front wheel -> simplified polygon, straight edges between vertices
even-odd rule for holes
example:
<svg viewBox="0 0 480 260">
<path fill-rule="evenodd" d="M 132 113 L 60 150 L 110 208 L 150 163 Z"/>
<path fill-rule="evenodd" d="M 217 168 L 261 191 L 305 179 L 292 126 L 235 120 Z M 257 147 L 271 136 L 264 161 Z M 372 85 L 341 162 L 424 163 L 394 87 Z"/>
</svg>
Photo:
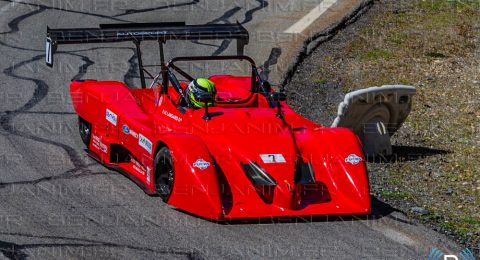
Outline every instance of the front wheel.
<svg viewBox="0 0 480 260">
<path fill-rule="evenodd" d="M 162 147 L 158 152 L 155 157 L 154 163 L 155 175 L 155 189 L 157 194 L 159 194 L 163 201 L 167 202 L 169 198 L 173 189 L 174 175 L 174 170 L 172 157 L 170 152 L 167 147 Z"/>
</svg>

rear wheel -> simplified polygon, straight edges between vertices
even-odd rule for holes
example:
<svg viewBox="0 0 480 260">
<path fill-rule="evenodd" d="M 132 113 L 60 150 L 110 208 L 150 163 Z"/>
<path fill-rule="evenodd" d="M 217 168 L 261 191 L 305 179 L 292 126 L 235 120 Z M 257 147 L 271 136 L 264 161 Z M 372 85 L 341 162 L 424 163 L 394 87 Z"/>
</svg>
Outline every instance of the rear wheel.
<svg viewBox="0 0 480 260">
<path fill-rule="evenodd" d="M 87 122 L 87 121 L 80 117 L 78 117 L 78 123 L 80 136 L 84 144 L 88 147 L 90 142 L 91 134 L 91 124 Z"/>
<path fill-rule="evenodd" d="M 174 174 L 174 170 L 172 157 L 170 152 L 167 147 L 162 147 L 158 152 L 155 157 L 154 165 L 155 173 L 155 191 L 159 194 L 163 201 L 167 202 L 173 189 Z"/>
</svg>

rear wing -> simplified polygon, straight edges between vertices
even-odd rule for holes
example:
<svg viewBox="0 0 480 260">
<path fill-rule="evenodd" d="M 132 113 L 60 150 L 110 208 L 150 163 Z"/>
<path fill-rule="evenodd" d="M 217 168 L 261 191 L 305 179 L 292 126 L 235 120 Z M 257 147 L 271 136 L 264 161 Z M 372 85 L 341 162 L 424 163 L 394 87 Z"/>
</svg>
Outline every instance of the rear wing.
<svg viewBox="0 0 480 260">
<path fill-rule="evenodd" d="M 240 24 L 220 24 L 188 25 L 181 22 L 179 23 L 134 23 L 112 24 L 100 24 L 99 28 L 52 29 L 47 26 L 46 47 L 46 64 L 51 67 L 53 66 L 55 52 L 59 44 L 109 43 L 127 41 L 131 41 L 137 46 L 137 54 L 139 61 L 140 70 L 142 75 L 143 66 L 141 60 L 141 55 L 139 46 L 142 41 L 158 41 L 160 45 L 161 59 L 161 64 L 165 65 L 163 54 L 163 45 L 166 41 L 175 40 L 209 40 L 226 39 L 237 40 L 237 55 L 243 55 L 244 47 L 249 42 L 249 35 L 247 30 Z M 144 78 L 141 74 L 142 84 L 144 86 Z"/>
</svg>

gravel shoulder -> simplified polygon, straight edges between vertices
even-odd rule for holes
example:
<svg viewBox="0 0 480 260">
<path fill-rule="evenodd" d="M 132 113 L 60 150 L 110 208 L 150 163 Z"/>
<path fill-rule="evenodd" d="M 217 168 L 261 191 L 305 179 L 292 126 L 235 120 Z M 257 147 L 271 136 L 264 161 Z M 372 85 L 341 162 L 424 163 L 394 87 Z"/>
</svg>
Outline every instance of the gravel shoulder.
<svg viewBox="0 0 480 260">
<path fill-rule="evenodd" d="M 387 84 L 403 84 L 416 86 L 417 90 L 411 114 L 400 130 L 393 136 L 394 156 L 381 163 L 368 163 L 372 191 L 373 196 L 436 230 L 451 236 L 465 245 L 478 251 L 480 246 L 480 163 L 477 159 L 480 150 L 480 1 L 447 1 L 443 0 L 409 1 L 380 0 L 375 2 L 372 8 L 355 23 L 340 31 L 331 40 L 320 45 L 298 68 L 286 89 L 289 95 L 289 104 L 309 119 L 329 126 L 335 117 L 338 103 L 342 100 L 345 93 L 356 89 Z"/>
</svg>

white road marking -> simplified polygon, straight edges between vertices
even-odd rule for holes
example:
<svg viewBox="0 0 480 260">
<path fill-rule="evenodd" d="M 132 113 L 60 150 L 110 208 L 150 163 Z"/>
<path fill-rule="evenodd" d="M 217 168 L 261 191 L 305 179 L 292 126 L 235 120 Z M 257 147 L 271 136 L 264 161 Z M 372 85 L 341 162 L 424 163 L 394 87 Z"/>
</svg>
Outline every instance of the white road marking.
<svg viewBox="0 0 480 260">
<path fill-rule="evenodd" d="M 285 29 L 284 33 L 288 33 L 297 34 L 302 32 L 316 20 L 332 6 L 339 0 L 323 0 L 319 5 L 314 8 L 306 15 L 286 30 Z"/>
</svg>

